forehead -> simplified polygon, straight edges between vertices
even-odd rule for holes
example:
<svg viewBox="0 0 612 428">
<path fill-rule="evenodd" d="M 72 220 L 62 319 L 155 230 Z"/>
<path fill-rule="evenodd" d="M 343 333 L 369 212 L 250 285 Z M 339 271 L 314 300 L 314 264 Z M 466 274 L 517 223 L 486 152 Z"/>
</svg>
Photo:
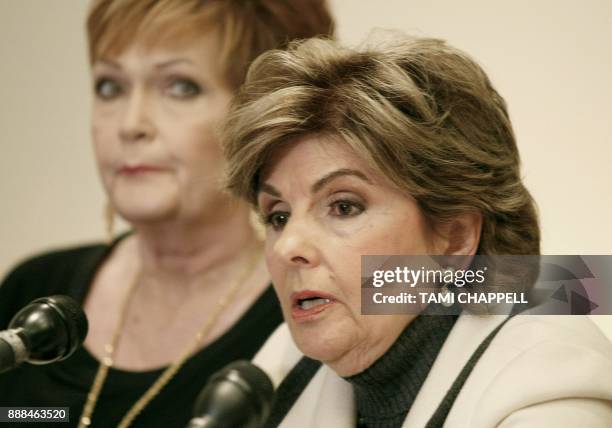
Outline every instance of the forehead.
<svg viewBox="0 0 612 428">
<path fill-rule="evenodd" d="M 216 53 L 220 50 L 219 38 L 217 31 L 205 31 L 185 37 L 179 34 L 175 35 L 164 30 L 154 34 L 150 33 L 142 34 L 120 44 L 108 47 L 97 54 L 96 60 L 101 60 L 118 58 L 128 53 L 134 52 L 145 55 L 150 55 L 156 53 L 170 53 L 174 52 L 189 53 L 199 56 L 209 56 L 214 59 Z"/>
<path fill-rule="evenodd" d="M 217 32 L 210 31 L 199 35 L 195 38 L 185 39 L 161 39 L 156 43 L 148 39 L 137 38 L 120 50 L 102 55 L 94 62 L 94 68 L 106 63 L 117 63 L 122 67 L 155 67 L 168 62 L 184 62 L 204 73 L 214 75 L 221 79 L 221 70 L 217 60 L 220 50 Z"/>
<path fill-rule="evenodd" d="M 267 158 L 261 175 L 263 179 L 289 168 L 297 168 L 294 172 L 306 172 L 310 171 L 316 174 L 316 169 L 331 167 L 335 165 L 344 165 L 357 161 L 353 153 L 346 145 L 334 138 L 323 136 L 306 136 L 280 145 L 272 150 Z M 317 167 L 313 171 L 312 167 Z"/>
<path fill-rule="evenodd" d="M 279 146 L 272 151 L 265 162 L 260 175 L 260 184 L 267 182 L 273 185 L 281 185 L 288 180 L 296 181 L 308 187 L 322 177 L 339 170 L 349 170 L 358 171 L 367 177 L 369 181 L 382 183 L 387 181 L 385 177 L 372 167 L 347 143 L 336 137 L 328 136 L 306 136 Z"/>
</svg>

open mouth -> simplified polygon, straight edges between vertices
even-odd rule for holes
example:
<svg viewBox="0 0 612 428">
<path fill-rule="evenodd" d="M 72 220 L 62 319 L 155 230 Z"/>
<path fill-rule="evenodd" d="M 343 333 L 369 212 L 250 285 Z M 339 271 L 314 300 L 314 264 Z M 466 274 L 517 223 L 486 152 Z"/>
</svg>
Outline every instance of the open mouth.
<svg viewBox="0 0 612 428">
<path fill-rule="evenodd" d="M 292 316 L 296 321 L 301 322 L 312 320 L 317 315 L 335 303 L 336 300 L 331 296 L 320 292 L 307 290 L 298 293 L 294 293 L 291 297 L 292 303 Z"/>
<path fill-rule="evenodd" d="M 326 304 L 331 302 L 331 300 L 329 299 L 325 298 L 315 297 L 317 298 L 303 299 L 298 300 L 298 306 L 303 310 L 307 310 L 311 309 L 320 305 Z"/>
</svg>

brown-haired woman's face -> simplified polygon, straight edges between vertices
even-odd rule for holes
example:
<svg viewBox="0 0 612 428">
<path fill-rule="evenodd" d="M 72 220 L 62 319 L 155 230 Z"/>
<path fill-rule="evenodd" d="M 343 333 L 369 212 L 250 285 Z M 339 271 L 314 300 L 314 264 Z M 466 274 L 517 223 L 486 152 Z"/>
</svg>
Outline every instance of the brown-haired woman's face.
<svg viewBox="0 0 612 428">
<path fill-rule="evenodd" d="M 258 206 L 267 224 L 266 256 L 273 283 L 279 297 L 285 318 L 299 348 L 307 355 L 326 363 L 341 375 L 350 375 L 365 369 L 388 349 L 408 323 L 412 316 L 361 316 L 360 255 L 411 254 L 435 254 L 437 239 L 427 226 L 425 219 L 414 199 L 391 184 L 386 177 L 374 171 L 345 144 L 325 137 L 308 137 L 277 150 L 264 170 L 258 198 Z"/>
<path fill-rule="evenodd" d="M 93 65 L 93 73 L 95 96 L 93 107 L 93 138 L 98 165 L 105 188 L 113 205 L 129 222 L 163 221 L 192 221 L 204 218 L 223 194 L 219 188 L 223 165 L 222 153 L 218 143 L 218 124 L 225 118 L 233 93 L 216 71 L 218 44 L 215 34 L 208 34 L 186 44 L 146 47 L 136 41 L 116 57 L 98 59 Z"/>
</svg>

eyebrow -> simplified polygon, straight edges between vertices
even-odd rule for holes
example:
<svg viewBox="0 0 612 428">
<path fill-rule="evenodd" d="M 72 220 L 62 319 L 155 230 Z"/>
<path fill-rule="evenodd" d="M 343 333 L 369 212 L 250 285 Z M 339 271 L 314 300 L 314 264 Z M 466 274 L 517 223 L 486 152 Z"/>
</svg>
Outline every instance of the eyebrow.
<svg viewBox="0 0 612 428">
<path fill-rule="evenodd" d="M 343 168 L 330 172 L 315 182 L 311 187 L 311 193 L 317 193 L 324 187 L 331 182 L 336 179 L 343 176 L 351 176 L 359 178 L 369 184 L 373 183 L 365 174 L 358 170 Z M 273 186 L 264 182 L 260 187 L 259 193 L 264 192 L 276 197 L 281 198 L 282 194 Z"/>
<path fill-rule="evenodd" d="M 344 176 L 351 176 L 356 177 L 370 184 L 372 183 L 365 174 L 360 171 L 352 169 L 343 168 L 329 173 L 315 182 L 311 187 L 311 193 L 316 193 L 319 191 L 329 183 L 337 178 Z"/>
<path fill-rule="evenodd" d="M 106 59 L 99 59 L 94 63 L 94 67 L 97 63 L 104 64 L 102 65 L 113 67 L 111 68 L 121 69 L 121 68 L 120 64 L 114 61 Z"/>
<path fill-rule="evenodd" d="M 194 65 L 193 61 L 192 61 L 187 58 L 176 58 L 178 59 L 173 59 L 161 62 L 154 65 L 154 68 L 159 69 L 166 68 L 179 63 L 184 63 Z M 96 62 L 118 69 L 122 69 L 121 65 L 117 62 L 112 60 L 106 59 L 101 59 Z"/>
<path fill-rule="evenodd" d="M 195 64 L 190 59 L 186 58 L 176 58 L 178 59 L 173 59 L 156 64 L 155 63 L 155 68 L 160 69 L 166 68 L 179 63 L 184 63 L 192 65 Z"/>
<path fill-rule="evenodd" d="M 281 198 L 282 196 L 280 192 L 273 186 L 269 184 L 265 183 L 264 183 L 260 185 L 260 187 L 258 193 L 260 193 L 264 192 L 269 194 L 275 197 Z"/>
</svg>

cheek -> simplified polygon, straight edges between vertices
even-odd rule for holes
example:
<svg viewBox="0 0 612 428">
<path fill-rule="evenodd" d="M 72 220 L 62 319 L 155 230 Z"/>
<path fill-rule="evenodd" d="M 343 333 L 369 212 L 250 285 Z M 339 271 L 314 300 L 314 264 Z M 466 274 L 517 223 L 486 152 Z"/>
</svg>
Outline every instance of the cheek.
<svg viewBox="0 0 612 428">
<path fill-rule="evenodd" d="M 363 238 L 359 244 L 361 253 L 366 254 L 392 255 L 429 254 L 431 237 L 427 230 L 423 216 L 412 206 L 405 207 L 403 203 L 386 211 L 382 211 L 373 216 L 368 229 L 364 231 Z"/>
<path fill-rule="evenodd" d="M 94 103 L 92 114 L 91 130 L 92 140 L 94 144 L 95 150 L 101 153 L 107 148 L 119 143 L 119 134 L 121 111 L 121 107 L 119 103 L 113 103 L 110 105 L 101 105 Z"/>
<path fill-rule="evenodd" d="M 224 165 L 223 153 L 218 136 L 214 129 L 207 123 L 191 123 L 182 127 L 174 128 L 172 131 L 173 136 L 169 136 L 165 141 L 176 142 L 173 151 L 186 162 L 192 165 L 200 173 L 208 175 L 211 171 L 222 170 Z"/>
<path fill-rule="evenodd" d="M 186 147 L 193 155 L 210 158 L 222 158 L 222 152 L 220 142 L 220 137 L 221 125 L 227 114 L 227 108 L 219 105 L 220 101 L 215 100 L 204 100 L 199 103 L 181 111 L 168 111 L 164 112 L 165 128 L 174 134 L 175 138 L 187 142 Z"/>
<path fill-rule="evenodd" d="M 397 233 L 399 227 L 392 224 L 393 220 L 384 218 L 376 218 L 361 227 L 359 232 L 349 236 L 327 240 L 329 247 L 326 252 L 331 278 L 340 288 L 344 298 L 355 314 L 361 314 L 361 283 L 362 255 L 385 255 L 402 254 L 406 247 L 407 241 L 410 246 L 410 238 L 406 238 L 403 233 Z"/>
<path fill-rule="evenodd" d="M 122 117 L 123 117 L 124 103 L 120 101 L 114 101 L 107 104 L 97 100 L 92 107 L 92 128 L 100 130 L 104 130 L 108 132 L 113 132 L 117 131 L 120 125 Z"/>
<path fill-rule="evenodd" d="M 276 240 L 273 234 L 269 232 L 266 233 L 265 252 L 266 262 L 273 284 L 279 295 L 282 295 L 282 291 L 285 283 L 285 274 L 286 270 L 284 265 L 274 252 L 273 248 Z"/>
<path fill-rule="evenodd" d="M 431 235 L 420 218 L 414 218 L 410 221 L 407 221 L 401 224 L 394 225 L 394 230 L 399 231 L 390 242 L 390 251 L 393 250 L 395 254 L 412 254 L 417 255 L 432 254 L 432 248 Z"/>
<path fill-rule="evenodd" d="M 103 166 L 111 161 L 114 148 L 112 134 L 106 126 L 101 126 L 93 123 L 91 133 L 94 151 L 97 163 L 101 166 Z"/>
<path fill-rule="evenodd" d="M 347 302 L 355 313 L 359 314 L 361 310 L 361 253 L 357 252 L 349 254 L 339 251 L 337 258 L 337 262 L 332 266 L 336 267 L 329 274 L 329 280 L 333 283 L 338 284 L 343 296 L 343 300 Z"/>
<path fill-rule="evenodd" d="M 356 234 L 349 236 L 328 235 L 320 238 L 320 242 L 324 242 L 318 247 L 321 251 L 321 262 L 325 274 L 320 277 L 321 281 L 329 285 L 329 291 L 336 295 L 347 307 L 351 314 L 351 318 L 359 317 L 361 310 L 361 254 L 369 254 L 368 249 L 363 234 Z"/>
</svg>

